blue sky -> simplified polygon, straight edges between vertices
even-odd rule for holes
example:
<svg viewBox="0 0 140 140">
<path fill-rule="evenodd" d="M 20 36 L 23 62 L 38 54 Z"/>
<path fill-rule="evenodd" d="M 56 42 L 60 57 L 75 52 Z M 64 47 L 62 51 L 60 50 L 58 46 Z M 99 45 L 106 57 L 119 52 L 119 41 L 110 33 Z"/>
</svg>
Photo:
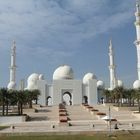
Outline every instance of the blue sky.
<svg viewBox="0 0 140 140">
<path fill-rule="evenodd" d="M 99 80 L 104 80 L 106 87 L 108 87 L 109 79 L 109 71 L 108 67 L 109 63 L 108 52 L 109 40 L 112 39 L 115 55 L 115 62 L 117 66 L 117 73 L 118 79 L 121 79 L 126 87 L 132 87 L 132 84 L 137 78 L 136 61 L 137 63 L 136 49 L 133 43 L 136 37 L 134 24 L 135 18 L 134 14 L 135 10 L 135 0 L 0 0 L 0 87 L 7 86 L 9 79 L 10 52 L 10 50 L 13 40 L 16 40 L 17 46 L 17 85 L 22 78 L 26 79 L 32 72 L 43 73 L 46 79 L 51 82 L 54 70 L 61 64 L 68 64 L 73 68 L 76 79 L 82 79 L 87 72 L 92 72 L 97 76 Z"/>
</svg>

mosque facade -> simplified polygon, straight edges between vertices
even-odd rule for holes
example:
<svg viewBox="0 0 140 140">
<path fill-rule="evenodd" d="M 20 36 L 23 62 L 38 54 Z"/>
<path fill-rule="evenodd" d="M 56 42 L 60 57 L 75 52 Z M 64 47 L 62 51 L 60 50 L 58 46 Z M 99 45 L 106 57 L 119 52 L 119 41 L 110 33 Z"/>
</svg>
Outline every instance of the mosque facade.
<svg viewBox="0 0 140 140">
<path fill-rule="evenodd" d="M 80 80 L 74 79 L 74 74 L 73 70 L 70 66 L 66 65 L 61 65 L 63 66 L 59 66 L 54 72 L 53 75 L 53 79 L 51 84 L 49 84 L 47 80 L 45 80 L 43 75 L 41 74 L 34 73 L 29 76 L 27 82 L 27 88 L 28 90 L 39 89 L 41 93 L 38 103 L 42 105 L 58 105 L 59 103 L 63 103 L 69 105 L 78 105 L 84 103 L 88 103 L 89 105 L 93 105 L 98 103 L 98 97 L 97 86 L 97 82 L 98 84 L 98 86 L 103 87 L 104 85 L 104 83 L 103 82 L 98 83 L 96 76 L 92 73 L 87 73 L 83 78 L 83 80 Z"/>
</svg>

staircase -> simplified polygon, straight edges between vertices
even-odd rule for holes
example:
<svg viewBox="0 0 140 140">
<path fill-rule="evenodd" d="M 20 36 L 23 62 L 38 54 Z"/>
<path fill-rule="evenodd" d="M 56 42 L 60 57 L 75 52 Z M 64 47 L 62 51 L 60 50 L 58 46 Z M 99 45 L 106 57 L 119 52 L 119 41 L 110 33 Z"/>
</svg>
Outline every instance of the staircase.
<svg viewBox="0 0 140 140">
<path fill-rule="evenodd" d="M 78 121 L 87 120 L 85 121 L 89 120 L 90 121 L 99 119 L 95 116 L 90 114 L 91 113 L 86 110 L 81 106 L 77 105 L 78 106 L 75 105 L 73 106 L 66 106 L 66 111 L 67 109 L 68 116 L 71 121 L 75 121 L 80 120 Z"/>
</svg>

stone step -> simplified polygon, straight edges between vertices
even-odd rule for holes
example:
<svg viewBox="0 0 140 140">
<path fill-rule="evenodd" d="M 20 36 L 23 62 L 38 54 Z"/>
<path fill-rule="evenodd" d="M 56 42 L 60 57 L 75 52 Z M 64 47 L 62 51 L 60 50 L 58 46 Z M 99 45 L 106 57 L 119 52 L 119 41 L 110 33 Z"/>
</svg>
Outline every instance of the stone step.
<svg viewBox="0 0 140 140">
<path fill-rule="evenodd" d="M 70 120 L 93 120 L 94 118 L 92 115 L 81 106 L 66 106 L 67 111 L 69 115 L 68 118 L 69 116 Z"/>
</svg>

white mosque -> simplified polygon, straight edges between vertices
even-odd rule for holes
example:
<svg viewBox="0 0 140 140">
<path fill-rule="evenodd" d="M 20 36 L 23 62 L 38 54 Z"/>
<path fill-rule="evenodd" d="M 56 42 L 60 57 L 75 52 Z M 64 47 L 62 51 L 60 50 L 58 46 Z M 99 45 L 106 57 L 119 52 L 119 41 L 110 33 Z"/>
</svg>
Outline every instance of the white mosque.
<svg viewBox="0 0 140 140">
<path fill-rule="evenodd" d="M 47 105 L 57 105 L 61 103 L 65 103 L 68 105 L 76 105 L 84 103 L 88 103 L 89 105 L 93 105 L 98 103 L 103 95 L 102 95 L 104 87 L 104 85 L 103 81 L 97 81 L 97 80 L 96 76 L 92 73 L 86 73 L 82 80 L 78 80 L 74 78 L 74 72 L 72 68 L 68 65 L 61 65 L 55 71 L 54 70 L 52 83 L 48 83 L 48 81 L 44 78 L 43 74 L 34 73 L 29 76 L 27 82 L 27 88 L 25 89 L 32 90 L 36 89 L 40 90 L 41 94 L 39 97 L 38 103 L 44 106 Z M 16 45 L 15 40 L 11 49 L 11 57 L 10 76 L 10 81 L 7 87 L 9 89 L 16 89 Z M 98 94 L 98 88 L 100 92 L 99 96 Z"/>
<path fill-rule="evenodd" d="M 94 73 L 86 73 L 82 80 L 78 80 L 74 78 L 74 72 L 72 68 L 68 65 L 61 65 L 55 70 L 53 74 L 52 83 L 50 83 L 45 79 L 44 78 L 43 74 L 34 73 L 29 76 L 27 82 L 27 88 L 25 89 L 32 90 L 36 89 L 40 90 L 41 94 L 39 97 L 39 99 L 38 103 L 44 106 L 47 105 L 57 105 L 61 103 L 65 103 L 68 105 L 76 105 L 84 103 L 88 103 L 89 105 L 93 105 L 99 103 L 104 96 L 103 94 L 104 86 L 104 82 L 97 79 L 96 75 L 92 74 Z M 110 66 L 109 64 L 110 76 L 110 87 L 109 89 L 111 90 L 118 86 L 122 86 L 122 82 L 116 78 L 116 74 L 115 69 L 113 48 L 110 40 L 109 50 Z M 10 81 L 8 85 L 8 89 L 16 89 L 16 45 L 15 40 L 11 49 L 11 56 L 10 77 Z"/>
<path fill-rule="evenodd" d="M 91 105 L 97 104 L 97 81 L 96 76 L 92 73 L 88 73 L 84 76 L 83 81 L 81 80 L 74 79 L 74 74 L 73 70 L 70 66 L 66 65 L 61 65 L 63 66 L 59 66 L 54 72 L 53 76 L 53 80 L 51 84 L 48 84 L 47 80 L 44 80 L 43 76 L 39 74 L 35 73 L 31 74 L 28 78 L 27 85 L 27 89 L 31 90 L 35 89 L 39 89 L 41 91 L 41 95 L 39 98 L 39 103 L 42 105 L 48 105 L 52 104 L 53 105 L 57 105 L 60 103 L 65 103 L 68 105 L 75 105 L 85 103 L 87 103 Z"/>
<path fill-rule="evenodd" d="M 76 105 L 84 103 L 88 103 L 89 105 L 93 105 L 98 103 L 103 96 L 103 91 L 105 87 L 103 81 L 97 80 L 97 77 L 92 73 L 86 73 L 82 80 L 78 80 L 74 78 L 74 72 L 72 68 L 68 65 L 61 65 L 55 70 L 53 74 L 52 83 L 50 83 L 46 80 L 42 74 L 34 73 L 29 76 L 27 82 L 27 87 L 26 89 L 30 90 L 39 89 L 41 93 L 40 97 L 39 98 L 39 104 L 44 105 L 57 105 L 60 103 L 64 103 L 68 105 Z M 136 39 L 135 43 L 137 50 L 137 64 L 138 80 L 135 81 L 133 85 L 134 88 L 140 88 L 140 14 L 139 3 L 137 0 L 136 5 L 136 14 L 135 12 L 136 19 L 136 23 L 135 21 L 137 39 Z M 113 90 L 116 87 L 124 86 L 123 85 L 122 81 L 117 79 L 116 72 L 116 66 L 114 62 L 114 54 L 113 50 L 112 41 L 110 41 L 109 48 L 109 59 L 110 65 L 109 63 L 110 79 L 110 85 L 109 90 Z M 10 77 L 10 81 L 8 85 L 8 89 L 16 89 L 16 44 L 14 40 L 14 42 L 11 51 L 11 56 Z"/>
</svg>

